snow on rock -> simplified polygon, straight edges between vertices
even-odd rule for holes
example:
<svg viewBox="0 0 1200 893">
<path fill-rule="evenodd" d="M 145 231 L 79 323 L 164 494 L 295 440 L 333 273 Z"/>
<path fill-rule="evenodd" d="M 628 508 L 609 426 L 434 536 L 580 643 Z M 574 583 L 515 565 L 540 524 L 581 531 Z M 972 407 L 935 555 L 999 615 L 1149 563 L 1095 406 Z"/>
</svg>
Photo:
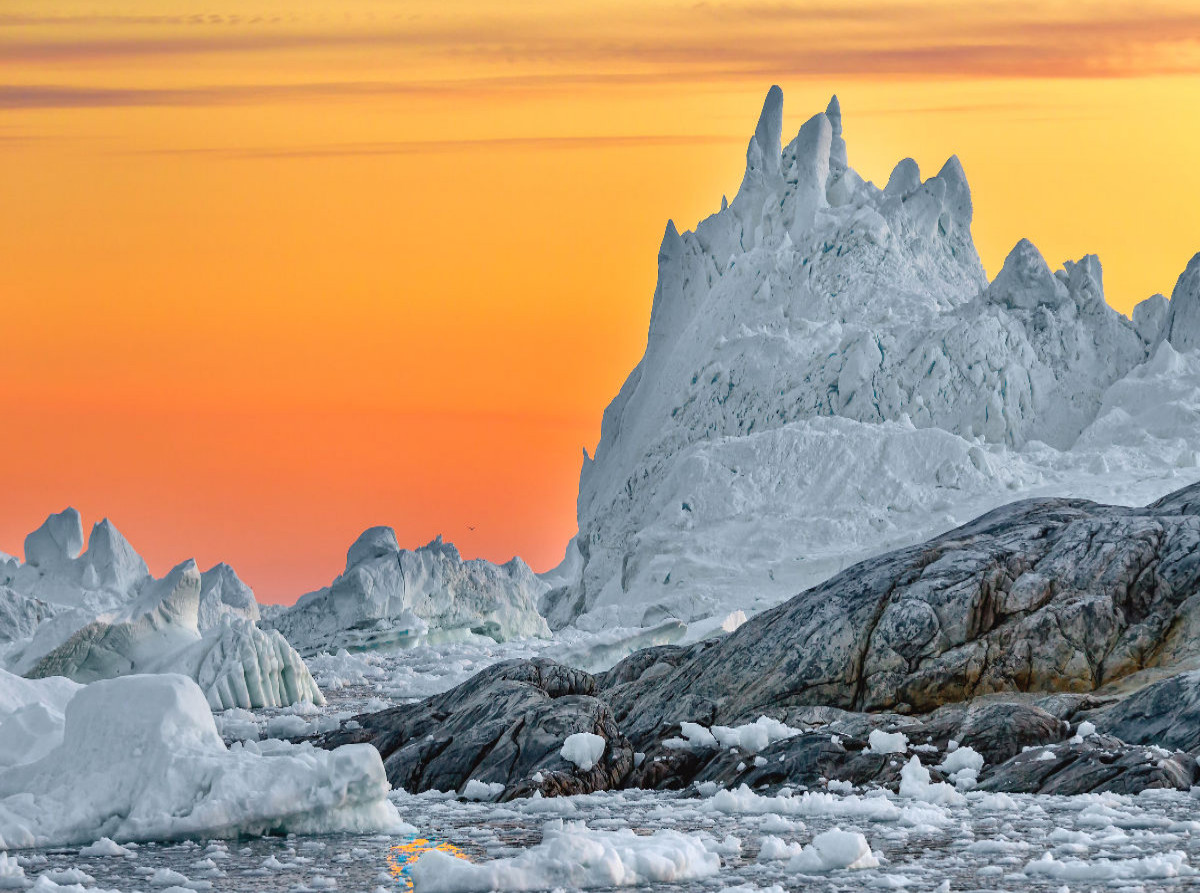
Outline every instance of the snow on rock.
<svg viewBox="0 0 1200 893">
<path fill-rule="evenodd" d="M 35 661 L 25 674 L 32 677 L 63 676 L 83 683 L 134 673 L 181 672 L 200 683 L 213 709 L 289 706 L 305 700 L 320 704 L 325 702 L 302 659 L 276 630 L 262 631 L 252 622 L 231 612 L 222 616 L 219 624 L 201 633 L 198 620 L 201 600 L 201 575 L 191 559 L 177 566 L 165 578 L 145 583 L 134 601 L 120 610 L 102 614 Z"/>
<path fill-rule="evenodd" d="M 823 873 L 840 869 L 856 870 L 879 867 L 879 859 L 872 851 L 865 837 L 861 833 L 833 828 L 816 835 L 812 841 L 790 859 L 787 870 L 794 873 Z"/>
<path fill-rule="evenodd" d="M 550 634 L 536 604 L 548 587 L 518 557 L 501 566 L 479 559 L 464 561 L 454 546 L 439 538 L 416 550 L 399 549 L 393 529 L 379 526 L 364 532 L 348 550 L 346 570 L 329 587 L 307 594 L 292 607 L 268 621 L 304 653 L 348 647 L 366 648 L 473 633 L 499 640 Z"/>
<path fill-rule="evenodd" d="M 473 863 L 432 848 L 424 852 L 409 871 L 415 893 L 470 893 L 474 891 L 519 891 L 561 888 L 624 887 L 695 880 L 717 875 L 721 859 L 707 839 L 665 829 L 643 837 L 630 830 L 602 831 L 588 829 L 583 823 L 555 820 L 544 825 L 542 841 L 513 857 Z"/>
<path fill-rule="evenodd" d="M 904 754 L 908 749 L 908 736 L 901 732 L 888 733 L 880 729 L 874 729 L 868 735 L 868 751 L 877 754 Z"/>
<path fill-rule="evenodd" d="M 378 752 L 367 745 L 351 745 L 329 751 L 279 742 L 226 748 L 217 732 L 208 702 L 194 680 L 175 674 L 129 676 L 96 682 L 80 690 L 67 705 L 63 743 L 36 762 L 0 772 L 0 849 L 83 844 L 105 837 L 123 841 L 170 839 L 192 836 L 223 837 L 271 832 L 320 833 L 394 831 L 404 828 L 387 796 L 389 788 Z"/>
<path fill-rule="evenodd" d="M 971 192 L 957 157 L 925 180 L 911 159 L 898 164 L 885 190 L 866 182 L 847 166 L 840 104 L 832 102 L 782 148 L 782 93 L 772 87 L 748 147 L 745 176 L 735 200 L 685 233 L 668 224 L 662 243 L 645 353 L 605 411 L 596 455 L 584 457 L 577 506 L 579 532 L 540 607 L 554 628 L 650 627 L 669 619 L 688 624 L 739 609 L 758 611 L 823 580 L 855 561 L 936 535 L 1021 495 L 1069 495 L 1129 504 L 1148 502 L 1200 476 L 1161 436 L 1175 411 L 1174 439 L 1200 443 L 1200 423 L 1175 406 L 1164 408 L 1155 433 L 1141 433 L 1135 415 L 1121 416 L 1120 384 L 1146 360 L 1162 329 L 1176 352 L 1193 345 L 1190 307 L 1200 307 L 1200 262 L 1194 261 L 1177 286 L 1170 310 L 1150 302 L 1132 322 L 1106 306 L 1099 260 L 1090 255 L 1054 270 L 1029 241 L 1020 241 L 989 285 L 973 245 Z M 1140 436 L 1156 441 L 1147 454 L 1126 443 Z M 1136 409 L 1153 415 L 1154 401 L 1141 400 Z M 1142 395 L 1166 382 L 1142 381 Z M 1104 430 L 1089 430 L 1106 413 Z"/>
<path fill-rule="evenodd" d="M 607 743 L 604 737 L 586 732 L 579 732 L 567 736 L 560 751 L 562 757 L 573 764 L 583 772 L 588 772 L 599 762 L 603 754 Z"/>
</svg>

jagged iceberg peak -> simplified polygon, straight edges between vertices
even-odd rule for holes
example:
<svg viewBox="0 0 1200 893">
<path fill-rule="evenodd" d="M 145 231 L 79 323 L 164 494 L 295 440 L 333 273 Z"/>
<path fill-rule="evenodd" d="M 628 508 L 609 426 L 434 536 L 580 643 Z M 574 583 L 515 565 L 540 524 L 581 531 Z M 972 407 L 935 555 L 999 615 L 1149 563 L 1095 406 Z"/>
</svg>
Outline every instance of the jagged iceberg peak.
<svg viewBox="0 0 1200 893">
<path fill-rule="evenodd" d="M 366 561 L 392 554 L 399 554 L 400 548 L 394 529 L 387 526 L 376 526 L 367 529 L 356 539 L 347 552 L 346 570 L 349 571 L 354 566 Z"/>
<path fill-rule="evenodd" d="M 218 625 L 225 616 L 241 617 L 251 621 L 260 620 L 260 609 L 252 589 L 240 579 L 233 567 L 226 563 L 221 562 L 201 574 L 201 583 L 198 620 L 200 631 L 205 631 Z"/>
<path fill-rule="evenodd" d="M 83 532 L 81 515 L 74 507 L 68 507 L 61 512 L 49 515 L 41 525 L 27 536 L 24 542 L 25 562 L 30 565 L 49 569 L 61 567 L 78 556 L 84 547 Z"/>
<path fill-rule="evenodd" d="M 81 558 L 81 585 L 86 589 L 107 589 L 124 592 L 130 590 L 149 575 L 149 570 L 144 560 L 126 539 L 108 519 L 104 518 L 94 525 L 88 540 L 88 548 Z"/>
<path fill-rule="evenodd" d="M 548 635 L 548 629 L 537 610 L 537 599 L 547 588 L 519 558 L 500 565 L 481 559 L 463 560 L 457 548 L 439 535 L 419 549 L 400 548 L 393 528 L 383 526 L 366 529 L 348 550 L 346 570 L 328 586 L 302 596 L 295 605 L 265 621 L 305 653 L 342 647 L 365 648 L 413 644 L 427 636 L 435 638 L 473 633 L 501 640 L 515 637 Z"/>
<path fill-rule="evenodd" d="M 952 507 L 969 502 L 968 492 L 1004 493 L 980 446 L 1067 450 L 1096 419 L 1107 388 L 1145 360 L 1159 314 L 1152 302 L 1133 324 L 1105 304 L 1100 261 L 1090 255 L 1054 271 L 1028 240 L 1019 241 L 990 286 L 972 241 L 972 194 L 960 159 L 951 153 L 936 174 L 925 178 L 912 158 L 900 160 L 882 190 L 844 164 L 846 122 L 836 97 L 773 156 L 783 124 L 781 93 L 772 87 L 754 130 L 741 187 L 731 202 L 687 232 L 668 224 L 659 251 L 659 268 L 646 351 L 604 413 L 600 445 L 581 470 L 578 504 L 579 584 L 556 586 L 546 600 L 558 625 L 583 610 L 591 623 L 643 622 L 672 615 L 685 621 L 710 615 L 738 587 L 775 591 L 786 576 L 811 582 L 820 555 L 866 555 L 913 532 L 893 509 L 918 498 Z M 769 577 L 745 582 L 767 552 L 777 559 Z M 754 517 L 760 533 L 743 541 L 745 519 Z M 865 521 L 864 506 L 878 506 L 881 515 Z"/>
<path fill-rule="evenodd" d="M 1196 253 L 1178 279 L 1172 295 L 1162 329 L 1162 339 L 1170 342 L 1176 350 L 1183 351 L 1200 348 L 1200 253 Z"/>
</svg>

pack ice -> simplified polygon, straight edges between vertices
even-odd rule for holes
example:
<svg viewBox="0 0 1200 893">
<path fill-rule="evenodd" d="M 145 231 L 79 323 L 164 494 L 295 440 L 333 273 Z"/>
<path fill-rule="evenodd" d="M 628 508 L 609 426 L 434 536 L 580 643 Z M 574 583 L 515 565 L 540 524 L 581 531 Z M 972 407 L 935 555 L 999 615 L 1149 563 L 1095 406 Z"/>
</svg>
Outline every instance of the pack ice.
<svg viewBox="0 0 1200 893">
<path fill-rule="evenodd" d="M 134 673 L 182 673 L 197 681 L 213 709 L 287 706 L 303 701 L 323 703 L 322 696 L 301 658 L 278 632 L 258 628 L 259 609 L 252 592 L 225 563 L 201 573 L 191 559 L 180 564 L 159 580 L 151 576 L 144 561 L 107 519 L 96 524 L 81 555 L 83 536 L 80 514 L 71 508 L 51 516 L 25 540 L 26 562 L 9 561 L 0 570 L 6 583 L 0 591 L 0 615 L 14 617 L 3 656 L 9 669 L 32 678 L 63 676 L 83 683 Z"/>
<path fill-rule="evenodd" d="M 303 596 L 292 607 L 270 619 L 270 623 L 304 653 L 343 648 L 367 648 L 475 634 L 501 641 L 521 637 L 550 635 L 537 607 L 537 601 L 547 587 L 519 557 L 499 566 L 481 559 L 463 561 L 455 546 L 439 537 L 417 550 L 400 549 L 392 527 L 374 527 L 365 531 L 348 550 L 345 571 L 329 586 Z"/>
<path fill-rule="evenodd" d="M 540 605 L 552 628 L 642 626 L 761 610 L 870 555 L 918 542 L 1022 495 L 1069 495 L 1122 504 L 1143 504 L 1200 477 L 1200 254 L 1186 267 L 1169 302 L 1159 294 L 1141 303 L 1129 320 L 1105 303 L 1100 262 L 1091 254 L 1053 271 L 1030 241 L 1019 241 L 989 284 L 971 238 L 973 206 L 964 170 L 955 156 L 924 180 L 912 158 L 900 161 L 882 189 L 849 168 L 837 97 L 782 149 L 782 92 L 772 87 L 749 145 L 745 175 L 735 198 L 687 233 L 668 223 L 658 255 L 658 274 L 645 353 L 605 412 L 595 457 L 584 456 L 577 504 L 578 532 Z"/>
</svg>

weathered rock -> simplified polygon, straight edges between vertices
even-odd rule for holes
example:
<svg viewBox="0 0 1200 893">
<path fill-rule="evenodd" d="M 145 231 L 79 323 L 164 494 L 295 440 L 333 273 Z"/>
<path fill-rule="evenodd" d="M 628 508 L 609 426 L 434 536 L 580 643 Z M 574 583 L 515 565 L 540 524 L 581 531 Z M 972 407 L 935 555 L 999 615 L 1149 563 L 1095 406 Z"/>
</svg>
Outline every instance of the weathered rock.
<svg viewBox="0 0 1200 893">
<path fill-rule="evenodd" d="M 633 748 L 620 732 L 608 706 L 594 695 L 597 681 L 590 674 L 543 659 L 505 661 L 488 668 L 459 687 L 417 703 L 354 718 L 357 725 L 326 737 L 321 743 L 330 748 L 344 743 L 369 742 L 381 752 L 390 783 L 410 791 L 462 790 L 469 780 L 505 784 L 504 799 L 531 794 L 576 794 L 619 787 L 633 768 Z M 601 735 L 607 743 L 600 762 L 586 773 L 561 757 L 560 750 L 567 736 L 581 731 Z"/>
<path fill-rule="evenodd" d="M 1200 591 L 1200 485 L 1193 485 L 1145 508 L 1116 507 L 1069 499 L 1036 499 L 1014 503 L 929 542 L 865 561 L 750 621 L 718 643 L 689 656 L 668 672 L 648 673 L 605 691 L 625 732 L 639 747 L 682 721 L 728 724 L 733 718 L 788 706 L 829 705 L 862 712 L 904 708 L 920 713 L 994 692 L 1088 692 L 1140 669 L 1194 654 L 1200 641 L 1186 635 L 1198 605 L 1188 597 Z"/>
<path fill-rule="evenodd" d="M 1093 716 L 1092 720 L 1101 731 L 1132 744 L 1148 744 L 1195 753 L 1200 751 L 1200 670 L 1178 674 L 1141 689 L 1115 705 Z"/>
<path fill-rule="evenodd" d="M 979 787 L 987 791 L 1069 795 L 1098 792 L 1133 794 L 1152 788 L 1188 790 L 1197 778 L 1197 765 L 1193 756 L 1177 751 L 1172 753 L 1161 748 L 1129 745 L 1111 736 L 1094 735 L 1087 738 L 1023 752 L 996 767 L 985 768 Z"/>
</svg>

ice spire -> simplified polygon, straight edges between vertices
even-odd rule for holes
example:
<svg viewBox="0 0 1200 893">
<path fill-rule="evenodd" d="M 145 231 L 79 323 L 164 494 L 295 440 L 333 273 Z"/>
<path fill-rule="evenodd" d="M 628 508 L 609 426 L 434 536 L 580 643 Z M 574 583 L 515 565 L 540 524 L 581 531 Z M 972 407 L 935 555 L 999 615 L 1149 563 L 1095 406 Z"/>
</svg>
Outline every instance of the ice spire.
<svg viewBox="0 0 1200 893">
<path fill-rule="evenodd" d="M 1171 298 L 1166 319 L 1163 324 L 1162 339 L 1170 342 L 1176 350 L 1183 351 L 1200 348 L 1200 252 L 1194 256 L 1178 279 Z"/>
<path fill-rule="evenodd" d="M 751 170 L 759 170 L 778 174 L 780 166 L 782 123 L 783 93 L 779 85 L 773 85 L 768 92 L 754 134 L 747 151 L 747 174 Z"/>
<path fill-rule="evenodd" d="M 836 94 L 831 98 L 825 113 L 832 127 L 832 136 L 830 152 L 830 173 L 837 173 L 846 168 L 848 164 L 846 144 L 843 137 L 842 120 L 839 100 Z"/>
</svg>

